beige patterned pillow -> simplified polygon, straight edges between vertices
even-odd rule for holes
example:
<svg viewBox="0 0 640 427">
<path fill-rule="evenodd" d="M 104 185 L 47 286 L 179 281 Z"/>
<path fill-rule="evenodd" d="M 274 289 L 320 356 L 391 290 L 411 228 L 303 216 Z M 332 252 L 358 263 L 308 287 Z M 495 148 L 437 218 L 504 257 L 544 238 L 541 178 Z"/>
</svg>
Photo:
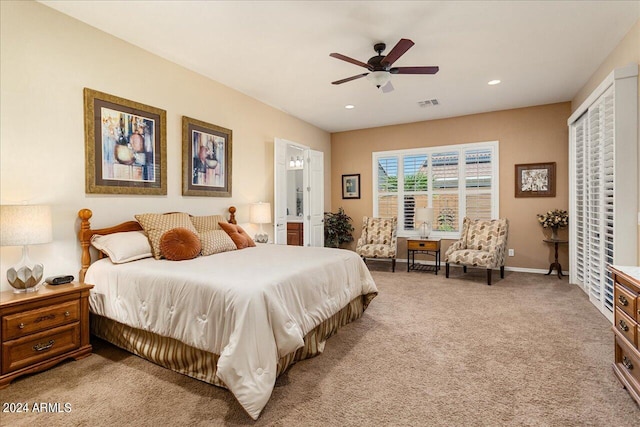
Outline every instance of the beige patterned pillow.
<svg viewBox="0 0 640 427">
<path fill-rule="evenodd" d="M 199 235 L 202 246 L 202 255 L 205 256 L 228 251 L 237 250 L 236 245 L 228 234 L 224 230 L 221 229 L 217 230 L 212 230 L 201 232 Z"/>
<path fill-rule="evenodd" d="M 190 219 L 190 216 L 186 213 L 169 213 L 167 214 L 140 214 L 135 216 L 147 235 L 152 248 L 154 258 L 158 259 L 162 258 L 162 253 L 160 247 L 160 241 L 164 233 L 175 228 L 184 228 L 197 234 L 197 231 Z"/>
<path fill-rule="evenodd" d="M 211 215 L 209 216 L 191 216 L 191 221 L 195 227 L 199 234 L 207 231 L 216 230 L 221 230 L 221 227 L 217 224 L 220 222 L 227 222 L 223 215 Z"/>
</svg>

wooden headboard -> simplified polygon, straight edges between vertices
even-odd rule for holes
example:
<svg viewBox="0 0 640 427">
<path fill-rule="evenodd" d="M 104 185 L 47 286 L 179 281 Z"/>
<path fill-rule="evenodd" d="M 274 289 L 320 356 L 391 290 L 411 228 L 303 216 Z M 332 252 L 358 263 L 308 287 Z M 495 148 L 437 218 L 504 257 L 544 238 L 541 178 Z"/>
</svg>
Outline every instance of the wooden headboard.
<svg viewBox="0 0 640 427">
<path fill-rule="evenodd" d="M 85 274 L 91 263 L 91 256 L 90 249 L 91 239 L 93 235 L 106 235 L 119 232 L 141 231 L 143 227 L 136 221 L 128 221 L 111 227 L 99 229 L 91 229 L 90 220 L 93 214 L 90 209 L 81 209 L 78 213 L 81 223 L 78 235 L 81 245 L 81 269 L 79 273 L 79 279 L 82 284 L 84 282 Z M 232 206 L 228 208 L 229 216 L 229 223 L 236 224 L 235 216 L 236 208 Z M 105 255 L 100 252 L 98 257 L 101 258 Z"/>
</svg>

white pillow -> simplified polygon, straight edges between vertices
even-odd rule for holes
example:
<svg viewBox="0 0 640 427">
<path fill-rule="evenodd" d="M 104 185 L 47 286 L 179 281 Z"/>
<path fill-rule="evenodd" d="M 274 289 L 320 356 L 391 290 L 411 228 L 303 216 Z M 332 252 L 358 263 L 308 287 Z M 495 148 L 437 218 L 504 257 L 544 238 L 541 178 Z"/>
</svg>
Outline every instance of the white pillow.
<svg viewBox="0 0 640 427">
<path fill-rule="evenodd" d="M 141 231 L 133 231 L 131 232 L 122 232 L 105 235 L 93 235 L 91 239 L 91 244 L 97 249 L 108 255 L 112 262 L 116 264 L 123 263 L 145 258 L 152 257 L 152 252 L 148 237 Z"/>
</svg>

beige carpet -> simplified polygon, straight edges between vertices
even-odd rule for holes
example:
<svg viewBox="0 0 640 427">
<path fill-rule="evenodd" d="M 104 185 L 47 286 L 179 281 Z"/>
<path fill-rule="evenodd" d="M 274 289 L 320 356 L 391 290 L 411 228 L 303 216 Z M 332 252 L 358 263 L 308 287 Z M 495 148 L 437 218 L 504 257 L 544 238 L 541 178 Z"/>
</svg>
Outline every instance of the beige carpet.
<svg viewBox="0 0 640 427">
<path fill-rule="evenodd" d="M 402 426 L 640 426 L 640 410 L 612 374 L 613 340 L 609 322 L 598 313 L 581 290 L 554 276 L 507 272 L 504 280 L 494 276 L 494 286 L 486 287 L 484 270 L 470 270 L 467 275 L 454 268 L 450 279 L 424 272 L 404 273 L 402 263 L 393 275 L 385 262 L 371 266 L 380 293 L 360 320 L 345 327 L 328 342 L 324 355 L 296 364 L 279 379 L 270 401 L 256 423 L 249 418 L 229 392 L 167 370 L 95 339 L 95 354 L 83 360 L 68 362 L 45 372 L 17 380 L 8 388 L 0 391 L 0 402 L 42 402 L 70 404 L 71 412 L 49 414 L 0 414 L 1 426 L 45 425 L 50 426 L 270 425 L 293 426 L 385 425 Z"/>
</svg>

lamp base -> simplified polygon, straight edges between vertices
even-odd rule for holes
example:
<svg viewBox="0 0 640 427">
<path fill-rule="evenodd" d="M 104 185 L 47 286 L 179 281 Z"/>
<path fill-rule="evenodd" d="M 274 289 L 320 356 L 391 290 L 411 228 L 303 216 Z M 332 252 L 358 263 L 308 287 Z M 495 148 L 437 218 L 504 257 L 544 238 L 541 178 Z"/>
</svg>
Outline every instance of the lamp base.
<svg viewBox="0 0 640 427">
<path fill-rule="evenodd" d="M 254 237 L 255 242 L 260 243 L 268 243 L 269 235 L 266 233 L 257 233 Z"/>
<path fill-rule="evenodd" d="M 423 239 L 427 239 L 429 236 L 431 232 L 431 224 L 427 222 L 423 222 L 423 223 L 420 228 L 420 238 Z"/>
<path fill-rule="evenodd" d="M 7 271 L 7 279 L 9 283 L 14 289 L 14 293 L 19 293 L 36 292 L 39 284 L 43 276 L 44 268 L 42 264 L 33 263 L 29 258 L 27 246 L 23 246 L 22 260 L 14 267 L 9 268 Z"/>
</svg>

